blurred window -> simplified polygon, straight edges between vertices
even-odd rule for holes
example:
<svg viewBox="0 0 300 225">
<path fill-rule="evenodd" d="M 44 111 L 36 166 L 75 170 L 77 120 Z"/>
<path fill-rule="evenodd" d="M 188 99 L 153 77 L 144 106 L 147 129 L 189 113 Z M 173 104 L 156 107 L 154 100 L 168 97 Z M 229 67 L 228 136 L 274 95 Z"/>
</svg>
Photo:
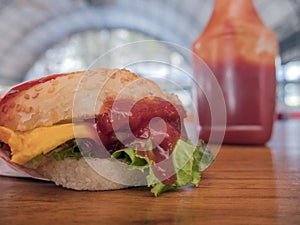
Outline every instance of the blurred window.
<svg viewBox="0 0 300 225">
<path fill-rule="evenodd" d="M 285 76 L 285 80 L 289 82 L 299 82 L 300 80 L 300 61 L 293 61 L 288 63 L 284 66 Z"/>
<path fill-rule="evenodd" d="M 283 111 L 283 110 L 287 112 L 292 114 L 295 112 L 299 112 L 300 108 L 300 60 L 296 61 L 293 61 L 281 66 L 281 68 L 277 71 L 278 89 L 277 88 L 279 110 Z"/>
<path fill-rule="evenodd" d="M 152 39 L 149 37 L 142 33 L 123 29 L 103 29 L 99 30 L 92 30 L 74 34 L 64 39 L 47 50 L 36 62 L 28 72 L 24 80 L 28 80 L 49 74 L 70 72 L 75 71 L 88 69 L 91 64 L 99 57 L 108 51 L 117 46 L 132 42 L 143 40 Z M 107 68 L 112 64 L 111 59 L 107 59 Z M 135 52 L 131 52 L 130 54 L 135 54 Z"/>
</svg>

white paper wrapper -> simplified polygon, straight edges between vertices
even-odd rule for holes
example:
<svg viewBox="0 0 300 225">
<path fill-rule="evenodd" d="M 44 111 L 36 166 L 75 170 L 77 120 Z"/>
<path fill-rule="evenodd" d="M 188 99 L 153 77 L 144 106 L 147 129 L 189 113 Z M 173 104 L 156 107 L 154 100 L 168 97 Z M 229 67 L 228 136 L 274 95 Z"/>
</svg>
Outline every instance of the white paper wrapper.
<svg viewBox="0 0 300 225">
<path fill-rule="evenodd" d="M 9 160 L 5 154 L 1 151 L 0 152 L 0 176 L 4 176 L 21 177 L 28 177 L 32 178 L 46 180 L 40 174 L 35 171 L 35 170 L 20 166 L 16 164 L 8 162 Z"/>
<path fill-rule="evenodd" d="M 19 171 L 14 168 L 8 163 L 4 160 L 5 159 L 0 158 L 0 175 L 5 176 L 22 177 L 31 177 L 31 176 L 21 171 Z"/>
</svg>

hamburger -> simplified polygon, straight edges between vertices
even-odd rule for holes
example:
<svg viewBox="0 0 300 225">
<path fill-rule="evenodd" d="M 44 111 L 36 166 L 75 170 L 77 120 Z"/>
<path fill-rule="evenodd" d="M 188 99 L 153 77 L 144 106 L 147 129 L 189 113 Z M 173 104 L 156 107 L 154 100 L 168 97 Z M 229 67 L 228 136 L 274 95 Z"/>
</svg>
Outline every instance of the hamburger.
<svg viewBox="0 0 300 225">
<path fill-rule="evenodd" d="M 35 177 L 52 181 L 56 184 L 70 189 L 81 190 L 109 190 L 148 185 L 155 197 L 165 191 L 188 185 L 198 186 L 200 179 L 200 174 L 213 162 L 213 155 L 201 140 L 198 146 L 194 146 L 188 139 L 184 123 L 186 112 L 177 96 L 163 92 L 156 83 L 150 80 L 124 69 L 100 69 L 61 74 L 50 75 L 20 84 L 10 89 L 0 100 L 0 156 L 8 162 L 12 167 L 25 172 Z"/>
</svg>

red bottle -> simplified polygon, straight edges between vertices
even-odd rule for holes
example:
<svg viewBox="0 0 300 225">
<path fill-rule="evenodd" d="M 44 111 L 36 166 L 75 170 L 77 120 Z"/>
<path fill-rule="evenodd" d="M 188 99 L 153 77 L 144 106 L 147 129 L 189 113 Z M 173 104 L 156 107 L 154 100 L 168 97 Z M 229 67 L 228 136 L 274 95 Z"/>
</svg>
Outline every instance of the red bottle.
<svg viewBox="0 0 300 225">
<path fill-rule="evenodd" d="M 215 0 L 213 12 L 208 24 L 201 35 L 197 38 L 193 44 L 193 51 L 195 55 L 203 59 L 212 71 L 216 78 L 221 88 L 225 100 L 227 121 L 223 143 L 230 144 L 264 144 L 270 139 L 275 115 L 276 89 L 276 79 L 275 60 L 278 50 L 278 45 L 276 37 L 273 32 L 266 27 L 259 17 L 256 11 L 252 0 Z M 217 128 L 218 124 L 211 126 L 211 113 L 209 109 L 209 105 L 206 96 L 210 93 L 205 93 L 200 89 L 197 90 L 198 102 L 198 109 L 199 119 L 201 127 L 200 138 L 208 140 L 212 132 L 217 132 Z M 201 75 L 201 66 L 194 62 L 194 73 L 196 81 L 200 83 L 204 86 L 210 86 L 210 80 Z"/>
</svg>

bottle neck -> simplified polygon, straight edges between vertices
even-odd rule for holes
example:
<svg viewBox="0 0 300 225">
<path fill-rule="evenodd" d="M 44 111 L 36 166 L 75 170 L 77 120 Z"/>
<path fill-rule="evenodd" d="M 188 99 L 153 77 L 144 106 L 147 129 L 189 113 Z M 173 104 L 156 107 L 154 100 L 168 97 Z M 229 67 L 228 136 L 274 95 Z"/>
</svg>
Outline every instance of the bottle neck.
<svg viewBox="0 0 300 225">
<path fill-rule="evenodd" d="M 212 19 L 216 19 L 220 21 L 230 18 L 236 19 L 235 18 L 253 21 L 254 20 L 260 20 L 255 8 L 255 6 L 252 0 L 215 0 L 213 12 L 212 17 Z"/>
</svg>

